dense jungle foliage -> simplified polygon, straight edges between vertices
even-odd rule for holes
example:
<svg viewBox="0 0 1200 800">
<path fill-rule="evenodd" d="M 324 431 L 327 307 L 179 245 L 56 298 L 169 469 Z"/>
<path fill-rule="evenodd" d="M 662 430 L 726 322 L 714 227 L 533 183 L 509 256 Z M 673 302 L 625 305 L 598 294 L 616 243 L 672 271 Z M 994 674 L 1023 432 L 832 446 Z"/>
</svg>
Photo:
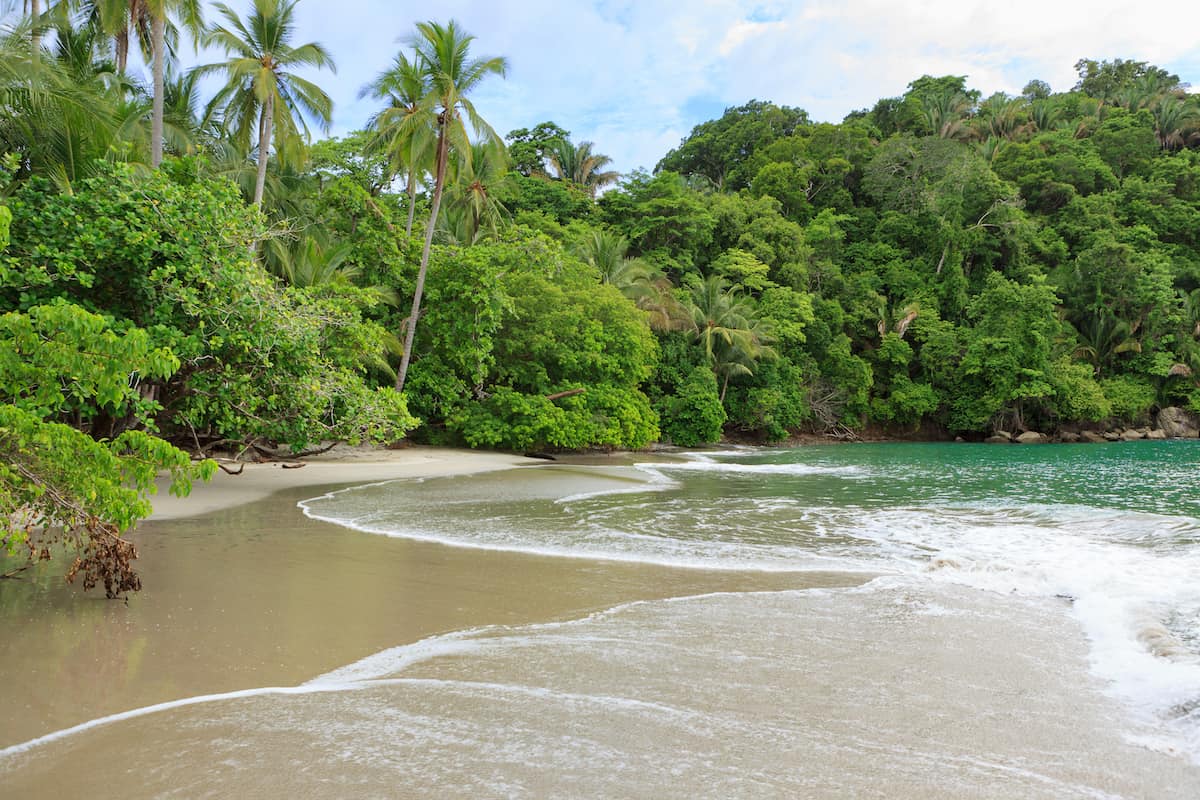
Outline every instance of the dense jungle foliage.
<svg viewBox="0 0 1200 800">
<path fill-rule="evenodd" d="M 0 506 L 7 549 L 42 558 L 57 536 L 80 546 L 78 569 L 114 593 L 136 587 L 118 536 L 148 510 L 143 497 L 158 469 L 173 470 L 178 491 L 215 468 L 207 454 L 297 452 L 329 441 L 417 441 L 519 450 L 643 447 L 658 440 L 692 447 L 729 436 L 775 442 L 797 432 L 981 437 L 993 430 L 1139 422 L 1165 404 L 1200 410 L 1200 104 L 1175 75 L 1141 61 L 1078 61 L 1078 84 L 1061 93 L 1034 79 L 1019 96 L 981 96 L 963 76 L 917 77 L 902 97 L 884 99 L 836 124 L 812 122 L 802 110 L 753 100 L 697 127 L 651 171 L 619 176 L 596 147 L 549 121 L 499 136 L 469 100 L 473 88 L 506 72 L 505 59 L 472 56 L 473 38 L 455 24 L 424 23 L 364 91 L 379 107 L 357 134 L 314 142 L 309 125 L 328 131 L 333 107 L 322 88 L 296 73 L 334 67 L 320 44 L 292 42 L 295 0 L 254 0 L 244 15 L 221 4 L 207 22 L 197 1 L 163 3 L 59 3 L 12 21 L 0 37 L 0 179 Z M 177 47 L 192 40 L 228 58 L 187 72 L 178 69 Z M 144 51 L 149 84 L 126 65 L 131 42 Z M 212 98 L 199 96 L 202 76 L 224 81 Z"/>
</svg>

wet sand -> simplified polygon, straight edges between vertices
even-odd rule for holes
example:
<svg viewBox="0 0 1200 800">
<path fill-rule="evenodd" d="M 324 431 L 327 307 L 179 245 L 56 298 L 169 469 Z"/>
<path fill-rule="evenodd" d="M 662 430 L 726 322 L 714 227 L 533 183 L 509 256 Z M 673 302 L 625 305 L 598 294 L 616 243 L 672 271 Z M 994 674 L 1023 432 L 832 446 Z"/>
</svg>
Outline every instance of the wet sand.
<svg viewBox="0 0 1200 800">
<path fill-rule="evenodd" d="M 144 590 L 121 602 L 63 585 L 61 562 L 42 565 L 26 580 L 0 582 L 0 624 L 7 633 L 0 661 L 8 702 L 0 705 L 0 749 L 106 715 L 180 698 L 266 686 L 293 686 L 376 652 L 441 633 L 486 625 L 515 625 L 577 617 L 624 602 L 719 591 L 855 584 L 866 577 L 840 573 L 747 574 L 724 573 L 464 549 L 366 534 L 304 517 L 296 502 L 346 484 L 311 485 L 314 478 L 353 472 L 356 483 L 418 470 L 421 464 L 402 460 L 383 470 L 374 465 L 281 471 L 265 467 L 243 476 L 221 476 L 213 487 L 197 487 L 198 508 L 236 500 L 237 505 L 196 517 L 145 522 L 132 536 L 139 549 Z M 482 461 L 429 458 L 433 469 L 481 465 L 496 468 L 519 458 L 486 455 Z M 300 481 L 302 472 L 308 485 L 270 494 L 279 481 Z M 249 476 L 257 480 L 227 491 L 222 486 Z M 171 503 L 155 516 L 179 515 L 181 507 Z"/>
</svg>

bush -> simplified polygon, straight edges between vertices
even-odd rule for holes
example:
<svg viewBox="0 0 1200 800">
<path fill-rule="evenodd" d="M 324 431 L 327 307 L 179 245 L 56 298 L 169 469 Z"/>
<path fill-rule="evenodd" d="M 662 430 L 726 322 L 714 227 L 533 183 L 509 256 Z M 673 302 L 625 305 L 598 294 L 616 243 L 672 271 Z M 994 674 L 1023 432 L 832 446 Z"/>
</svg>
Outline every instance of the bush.
<svg viewBox="0 0 1200 800">
<path fill-rule="evenodd" d="M 1155 388 L 1145 379 L 1129 375 L 1123 375 L 1102 380 L 1100 384 L 1104 394 L 1111 407 L 1111 417 L 1116 420 L 1129 423 L 1145 422 L 1156 400 Z"/>
<path fill-rule="evenodd" d="M 719 441 L 726 418 L 726 413 L 720 401 L 715 374 L 707 367 L 701 366 L 693 369 L 675 394 L 664 399 L 659 405 L 663 431 L 669 441 L 684 448 Z"/>
</svg>

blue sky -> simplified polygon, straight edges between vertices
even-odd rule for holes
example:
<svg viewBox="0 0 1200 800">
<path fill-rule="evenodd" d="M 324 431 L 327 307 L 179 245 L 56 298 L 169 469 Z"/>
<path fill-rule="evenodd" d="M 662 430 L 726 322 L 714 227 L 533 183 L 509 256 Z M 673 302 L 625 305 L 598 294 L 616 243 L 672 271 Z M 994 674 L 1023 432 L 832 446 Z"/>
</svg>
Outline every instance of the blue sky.
<svg viewBox="0 0 1200 800">
<path fill-rule="evenodd" d="M 1056 90 L 1067 90 L 1075 81 L 1073 65 L 1078 58 L 1133 58 L 1164 66 L 1200 88 L 1200 5 L 1174 0 L 1137 4 L 1107 0 L 1015 0 L 980 2 L 973 0 L 696 0 L 669 2 L 654 0 L 446 0 L 434 4 L 371 0 L 300 0 L 298 41 L 320 41 L 333 53 L 338 74 L 314 76 L 335 98 L 335 135 L 361 127 L 374 109 L 371 101 L 357 100 L 357 90 L 388 62 L 420 19 L 455 20 L 476 37 L 473 53 L 506 56 L 511 66 L 507 79 L 490 78 L 472 98 L 500 134 L 551 119 L 613 158 L 616 169 L 649 168 L 696 125 L 752 98 L 802 107 L 816 120 L 839 121 L 847 112 L 902 93 L 909 81 L 923 74 L 966 74 L 973 89 L 1016 93 L 1032 78 L 1044 79 Z M 237 11 L 246 11 L 250 0 L 227 0 Z"/>
</svg>

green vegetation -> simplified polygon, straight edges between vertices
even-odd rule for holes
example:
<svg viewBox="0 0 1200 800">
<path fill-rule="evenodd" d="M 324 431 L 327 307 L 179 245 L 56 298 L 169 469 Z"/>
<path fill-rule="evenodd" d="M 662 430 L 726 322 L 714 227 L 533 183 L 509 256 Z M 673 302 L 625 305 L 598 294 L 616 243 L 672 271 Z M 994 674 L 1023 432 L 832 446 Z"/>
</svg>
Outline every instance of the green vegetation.
<svg viewBox="0 0 1200 800">
<path fill-rule="evenodd" d="M 326 128 L 333 112 L 327 93 L 294 70 L 334 67 L 322 45 L 292 43 L 295 0 L 255 0 L 247 15 L 220 4 L 220 24 L 203 27 L 196 3 L 94 4 L 94 14 L 65 2 L 0 34 L 0 150 L 4 165 L 0 228 L 0 502 L 6 548 L 39 558 L 59 539 L 79 548 L 75 571 L 114 594 L 137 587 L 122 533 L 147 512 L 145 497 L 157 470 L 171 470 L 178 492 L 213 470 L 210 453 L 297 451 L 331 441 L 396 441 L 410 431 L 419 441 L 521 450 L 643 447 L 659 439 L 690 447 L 730 435 L 773 442 L 799 432 L 986 436 L 992 429 L 1139 422 L 1165 404 L 1200 408 L 1200 105 L 1175 76 L 1144 62 L 1080 60 L 1078 85 L 1058 94 L 1034 79 L 1022 95 L 981 97 L 962 76 L 919 76 L 905 93 L 833 124 L 812 122 L 803 110 L 753 100 L 695 128 L 653 171 L 618 176 L 598 146 L 547 120 L 499 138 L 470 100 L 479 84 L 504 77 L 505 59 L 474 56 L 474 38 L 455 23 L 423 22 L 362 93 L 379 104 L 359 133 L 313 143 L 308 123 Z M 182 74 L 172 55 L 186 36 L 226 51 L 229 59 Z M 141 35 L 154 75 L 149 91 L 125 74 L 130 39 Z M 197 77 L 213 72 L 225 80 L 212 98 L 200 98 Z"/>
</svg>

